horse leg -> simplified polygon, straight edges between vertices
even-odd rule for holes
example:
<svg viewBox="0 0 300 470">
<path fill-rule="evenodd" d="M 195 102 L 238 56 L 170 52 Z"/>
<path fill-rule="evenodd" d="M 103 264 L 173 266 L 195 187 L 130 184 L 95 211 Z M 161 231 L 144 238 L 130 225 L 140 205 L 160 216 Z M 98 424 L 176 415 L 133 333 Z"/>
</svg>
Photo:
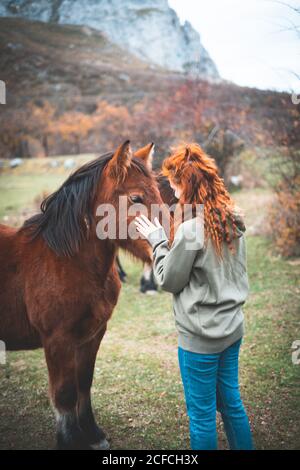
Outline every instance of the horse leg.
<svg viewBox="0 0 300 470">
<path fill-rule="evenodd" d="M 125 282 L 127 275 L 122 266 L 119 256 L 117 256 L 116 259 L 117 270 L 119 277 L 122 282 Z"/>
<path fill-rule="evenodd" d="M 80 427 L 84 434 L 87 441 L 92 449 L 103 450 L 109 449 L 109 445 L 104 432 L 96 423 L 93 413 L 91 402 L 91 396 L 90 391 L 93 379 L 95 360 L 101 341 L 106 330 L 106 326 L 93 340 L 77 349 L 77 382 L 79 399 L 78 402 L 78 418 Z"/>
<path fill-rule="evenodd" d="M 49 386 L 51 399 L 55 412 L 57 424 L 57 447 L 60 449 L 85 449 L 89 447 L 84 435 L 78 423 L 77 408 L 78 396 L 76 370 L 76 350 L 73 342 L 62 337 L 59 339 L 55 339 L 44 341 L 44 346 L 49 375 Z"/>
<path fill-rule="evenodd" d="M 143 274 L 140 281 L 140 292 L 148 294 L 156 294 L 157 292 L 157 285 L 154 278 L 153 269 L 151 264 L 149 264 L 145 263 L 144 266 L 143 270 Z"/>
</svg>

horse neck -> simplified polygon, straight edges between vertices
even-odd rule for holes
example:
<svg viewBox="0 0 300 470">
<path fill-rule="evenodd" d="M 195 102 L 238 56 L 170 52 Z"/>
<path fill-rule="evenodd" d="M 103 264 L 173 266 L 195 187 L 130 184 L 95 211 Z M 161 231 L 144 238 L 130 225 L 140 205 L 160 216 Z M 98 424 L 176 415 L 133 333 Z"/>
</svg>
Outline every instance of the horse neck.
<svg viewBox="0 0 300 470">
<path fill-rule="evenodd" d="M 95 272 L 95 276 L 104 276 L 108 274 L 114 264 L 116 256 L 117 249 L 114 243 L 109 240 L 100 240 L 97 238 L 88 240 L 84 243 L 79 251 L 76 255 L 77 259 L 87 270 Z"/>
</svg>

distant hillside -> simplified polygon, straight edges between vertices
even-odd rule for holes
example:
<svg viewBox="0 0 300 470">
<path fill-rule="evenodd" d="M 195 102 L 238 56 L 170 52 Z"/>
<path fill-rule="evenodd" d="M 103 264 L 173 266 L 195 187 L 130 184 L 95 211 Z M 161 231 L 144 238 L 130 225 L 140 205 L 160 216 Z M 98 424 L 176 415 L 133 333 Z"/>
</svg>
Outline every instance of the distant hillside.
<svg viewBox="0 0 300 470">
<path fill-rule="evenodd" d="M 0 6 L 0 16 L 8 16 L 19 17 L 51 23 L 89 26 L 104 33 L 112 41 L 144 61 L 172 70 L 183 72 L 195 72 L 203 78 L 208 79 L 218 79 L 219 75 L 216 66 L 201 43 L 199 34 L 188 21 L 181 25 L 176 12 L 169 7 L 167 0 L 85 0 L 41 0 L 37 1 L 19 0 L 2 0 Z"/>
<path fill-rule="evenodd" d="M 86 105 L 94 103 L 95 96 L 101 95 L 114 101 L 121 95 L 123 100 L 132 96 L 136 97 L 151 87 L 150 77 L 164 72 L 157 67 L 151 66 L 132 55 L 111 42 L 101 33 L 88 27 L 48 24 L 20 19 L 0 18 L 0 67 L 1 79 L 7 83 L 8 104 L 26 101 L 38 97 L 56 101 L 63 100 L 62 107 L 74 104 L 74 99 L 82 98 Z"/>
<path fill-rule="evenodd" d="M 180 140 L 196 140 L 203 143 L 215 128 L 222 133 L 228 130 L 236 134 L 249 145 L 285 145 L 295 141 L 295 123 L 299 117 L 299 107 L 293 105 L 288 94 L 239 87 L 225 82 L 217 84 L 186 76 L 182 73 L 169 71 L 142 61 L 110 41 L 101 33 L 88 27 L 50 24 L 15 18 L 0 18 L 0 79 L 6 81 L 7 93 L 7 105 L 0 105 L 0 157 L 37 156 L 104 151 L 113 147 L 124 138 L 130 137 L 138 146 L 152 140 L 156 142 L 158 151 L 162 157 L 171 144 Z"/>
</svg>

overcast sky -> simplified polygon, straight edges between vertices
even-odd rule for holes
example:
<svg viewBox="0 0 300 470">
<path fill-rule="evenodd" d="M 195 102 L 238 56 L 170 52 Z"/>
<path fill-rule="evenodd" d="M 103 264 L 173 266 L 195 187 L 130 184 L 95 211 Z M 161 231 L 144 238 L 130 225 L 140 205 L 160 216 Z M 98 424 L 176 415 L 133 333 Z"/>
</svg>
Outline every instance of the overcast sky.
<svg viewBox="0 0 300 470">
<path fill-rule="evenodd" d="M 215 62 L 222 77 L 240 85 L 253 86 L 264 89 L 271 89 L 300 91 L 300 80 L 295 77 L 292 72 L 296 72 L 300 77 L 300 15 L 282 3 L 271 0 L 169 0 L 169 5 L 177 12 L 182 22 L 188 19 L 200 34 L 202 42 Z M 300 8 L 300 0 L 282 0 L 289 5 Z M 297 34 L 292 25 L 297 25 L 299 29 Z"/>
</svg>

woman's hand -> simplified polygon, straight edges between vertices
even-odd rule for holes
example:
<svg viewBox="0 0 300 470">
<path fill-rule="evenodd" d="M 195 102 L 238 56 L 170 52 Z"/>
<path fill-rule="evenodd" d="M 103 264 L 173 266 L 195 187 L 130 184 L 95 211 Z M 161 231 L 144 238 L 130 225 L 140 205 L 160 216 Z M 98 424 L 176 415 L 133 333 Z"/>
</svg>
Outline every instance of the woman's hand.
<svg viewBox="0 0 300 470">
<path fill-rule="evenodd" d="M 148 238 L 148 235 L 160 228 L 162 228 L 162 226 L 157 218 L 154 219 L 154 225 L 143 213 L 140 217 L 136 217 L 135 220 L 136 227 L 137 231 L 141 234 L 146 238 Z"/>
</svg>

